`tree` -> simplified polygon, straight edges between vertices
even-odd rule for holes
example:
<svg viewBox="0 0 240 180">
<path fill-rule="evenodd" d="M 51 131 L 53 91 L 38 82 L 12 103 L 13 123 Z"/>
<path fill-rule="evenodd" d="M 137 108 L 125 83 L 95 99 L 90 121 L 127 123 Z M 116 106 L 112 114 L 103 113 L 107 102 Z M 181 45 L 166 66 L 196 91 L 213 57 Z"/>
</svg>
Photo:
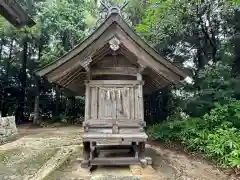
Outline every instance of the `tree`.
<svg viewBox="0 0 240 180">
<path fill-rule="evenodd" d="M 86 24 L 91 24 L 91 17 L 90 12 L 95 12 L 90 8 L 95 4 L 86 2 L 88 1 L 63 0 L 59 1 L 39 0 L 35 1 L 29 0 L 25 0 L 20 3 L 34 19 L 37 23 L 33 28 L 24 28 L 19 30 L 14 28 L 1 18 L 0 21 L 0 83 L 0 110 L 4 115 L 16 114 L 16 119 L 19 120 L 27 119 L 28 115 L 33 111 L 45 113 L 53 112 L 55 108 L 54 105 L 54 98 L 52 98 L 52 86 L 44 80 L 41 80 L 41 84 L 36 83 L 34 71 L 37 69 L 50 62 L 55 60 L 65 52 L 72 48 L 77 42 L 82 40 L 87 33 L 86 29 L 89 28 Z M 84 23 L 87 16 L 88 18 L 88 23 Z M 37 113 L 35 120 L 37 124 L 38 114 Z M 41 103 L 34 103 L 35 99 Z M 37 93 L 39 89 L 39 98 Z M 39 105 L 40 110 L 37 110 Z"/>
</svg>

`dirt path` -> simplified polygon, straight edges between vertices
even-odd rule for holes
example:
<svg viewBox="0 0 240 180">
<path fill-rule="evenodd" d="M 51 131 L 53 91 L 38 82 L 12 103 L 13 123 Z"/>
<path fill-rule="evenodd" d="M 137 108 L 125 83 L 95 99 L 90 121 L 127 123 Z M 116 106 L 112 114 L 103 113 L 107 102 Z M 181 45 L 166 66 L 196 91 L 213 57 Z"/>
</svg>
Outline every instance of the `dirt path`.
<svg viewBox="0 0 240 180">
<path fill-rule="evenodd" d="M 153 168 L 159 173 L 164 174 L 167 179 L 172 180 L 234 180 L 235 178 L 227 175 L 222 172 L 216 168 L 206 162 L 206 161 L 190 157 L 183 153 L 179 153 L 179 152 L 162 147 L 157 146 L 147 145 L 147 155 L 152 155 L 153 161 Z"/>
<path fill-rule="evenodd" d="M 233 180 L 234 178 L 229 177 L 217 169 L 203 161 L 199 160 L 193 159 L 185 154 L 172 150 L 156 146 L 147 145 L 147 155 L 153 158 L 153 166 L 143 169 L 139 166 L 123 167 L 99 167 L 95 170 L 91 172 L 85 169 L 80 168 L 80 164 L 77 160 L 77 158 L 81 158 L 82 154 L 81 150 L 73 155 L 59 168 L 53 172 L 43 180 L 73 180 L 71 179 L 80 180 L 103 180 L 108 179 L 125 180 L 134 180 L 136 179 L 149 180 L 153 179 L 158 180 Z M 32 176 L 38 172 L 41 167 L 44 167 L 44 164 L 62 148 L 65 147 L 80 146 L 82 143 L 82 136 L 83 130 L 79 127 L 44 128 L 34 129 L 26 127 L 20 127 L 19 132 L 18 139 L 12 142 L 0 146 L 0 179 L 5 179 L 20 180 L 27 175 Z"/>
</svg>

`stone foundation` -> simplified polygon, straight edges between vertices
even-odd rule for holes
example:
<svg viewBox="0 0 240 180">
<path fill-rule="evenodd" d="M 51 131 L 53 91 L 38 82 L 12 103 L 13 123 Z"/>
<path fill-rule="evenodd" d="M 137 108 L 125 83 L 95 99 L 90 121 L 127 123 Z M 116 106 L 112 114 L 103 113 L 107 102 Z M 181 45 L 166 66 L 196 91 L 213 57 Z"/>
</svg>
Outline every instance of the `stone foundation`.
<svg viewBox="0 0 240 180">
<path fill-rule="evenodd" d="M 0 144 L 1 144 L 13 137 L 17 134 L 17 130 L 15 121 L 15 117 L 13 116 L 9 117 L 0 117 Z"/>
</svg>

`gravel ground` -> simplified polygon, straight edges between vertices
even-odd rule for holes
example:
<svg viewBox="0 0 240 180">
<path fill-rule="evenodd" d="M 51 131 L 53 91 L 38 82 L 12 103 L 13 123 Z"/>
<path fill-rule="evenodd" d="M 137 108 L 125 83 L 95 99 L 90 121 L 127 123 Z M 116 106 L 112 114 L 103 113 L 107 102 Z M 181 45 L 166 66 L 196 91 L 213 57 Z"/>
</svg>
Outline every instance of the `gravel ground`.
<svg viewBox="0 0 240 180">
<path fill-rule="evenodd" d="M 81 168 L 77 159 L 82 157 L 81 150 L 70 157 L 63 165 L 53 172 L 43 180 L 234 180 L 233 177 L 228 176 L 211 165 L 204 161 L 193 158 L 183 153 L 157 146 L 153 146 L 147 145 L 147 155 L 153 158 L 153 166 L 143 169 L 139 166 L 121 167 L 100 167 L 91 172 Z M 47 161 L 63 147 L 70 147 L 82 145 L 82 138 L 83 130 L 79 127 L 44 128 L 34 129 L 25 126 L 19 128 L 19 134 L 16 140 L 0 146 L 0 180 L 20 180 L 29 175 L 36 173 Z"/>
</svg>

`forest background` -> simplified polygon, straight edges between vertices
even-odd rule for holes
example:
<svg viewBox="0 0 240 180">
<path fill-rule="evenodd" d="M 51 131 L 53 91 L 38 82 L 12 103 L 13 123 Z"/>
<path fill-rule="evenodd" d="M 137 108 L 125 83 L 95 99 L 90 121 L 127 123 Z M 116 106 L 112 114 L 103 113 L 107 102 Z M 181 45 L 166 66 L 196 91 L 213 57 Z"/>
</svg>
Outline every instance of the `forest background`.
<svg viewBox="0 0 240 180">
<path fill-rule="evenodd" d="M 238 168 L 240 164 L 240 53 L 240 0 L 130 0 L 122 15 L 131 27 L 151 46 L 161 55 L 183 69 L 191 78 L 190 83 L 182 83 L 177 86 L 167 87 L 145 97 L 146 120 L 149 125 L 148 133 L 152 139 L 168 142 L 180 143 L 189 150 L 198 152 L 213 160 L 220 166 Z M 60 121 L 65 120 L 69 123 L 73 123 L 84 115 L 84 97 L 76 97 L 72 92 L 53 84 L 49 84 L 45 79 L 40 79 L 34 75 L 36 70 L 57 59 L 91 34 L 100 24 L 104 19 L 103 8 L 97 0 L 19 0 L 20 4 L 35 21 L 36 25 L 30 28 L 16 29 L 0 16 L 0 111 L 2 116 L 15 115 L 18 123 L 26 122 L 33 113 L 33 124 L 40 124 L 43 120 L 52 121 Z M 108 0 L 105 4 L 122 4 L 121 0 Z"/>
</svg>

